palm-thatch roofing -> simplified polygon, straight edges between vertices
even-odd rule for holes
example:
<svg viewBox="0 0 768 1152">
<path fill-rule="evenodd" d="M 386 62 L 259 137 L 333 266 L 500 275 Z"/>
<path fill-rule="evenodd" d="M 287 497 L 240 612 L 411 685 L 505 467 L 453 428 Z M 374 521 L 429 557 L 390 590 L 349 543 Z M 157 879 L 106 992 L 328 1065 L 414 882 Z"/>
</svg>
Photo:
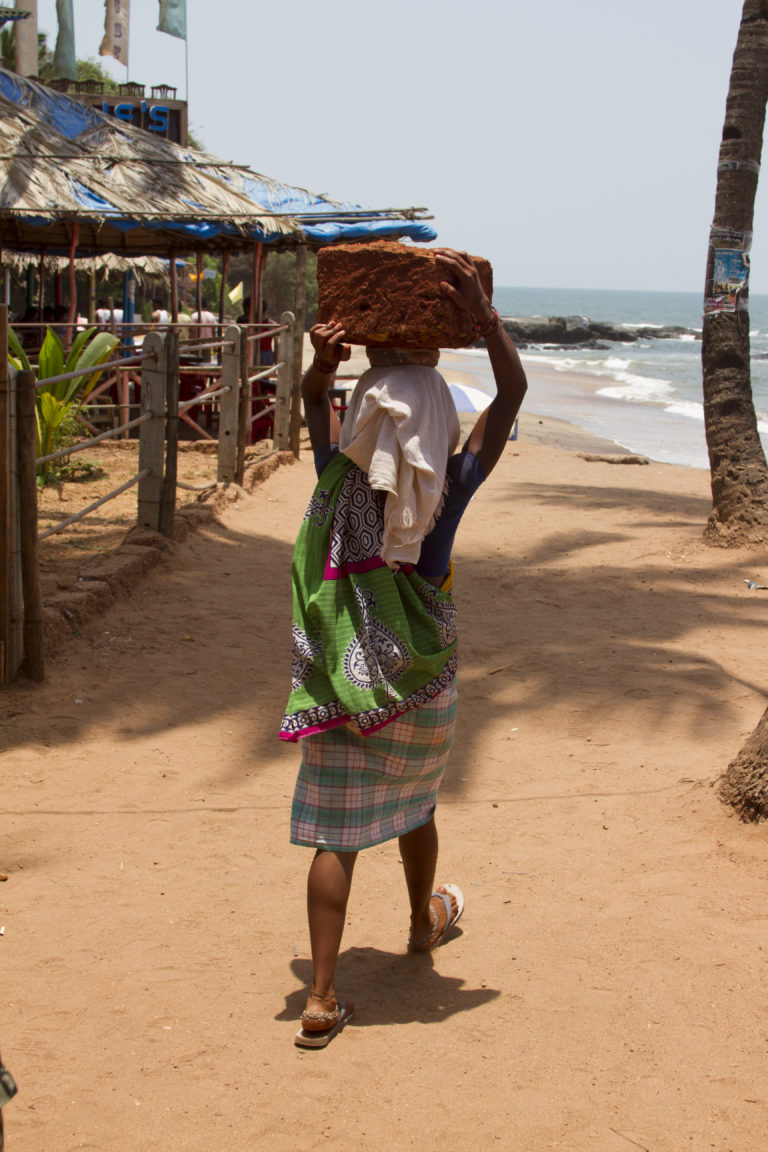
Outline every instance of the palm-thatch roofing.
<svg viewBox="0 0 768 1152">
<path fill-rule="evenodd" d="M 123 273 L 130 270 L 134 273 L 138 284 L 150 280 L 158 280 L 168 284 L 170 280 L 170 263 L 168 259 L 157 256 L 127 256 L 115 253 L 104 253 L 93 256 L 75 256 L 74 269 L 76 273 L 94 273 L 103 280 L 107 279 L 110 273 Z M 64 273 L 70 266 L 71 261 L 68 256 L 46 252 L 42 258 L 38 253 L 13 251 L 6 249 L 0 255 L 0 263 L 20 277 L 32 266 L 37 270 L 42 266 L 45 276 L 51 276 Z M 185 261 L 177 258 L 177 265 L 182 269 L 185 265 Z"/>
<path fill-rule="evenodd" d="M 239 250 L 257 241 L 280 246 L 386 235 L 430 239 L 436 234 L 423 220 L 425 209 L 371 211 L 344 204 L 284 184 L 203 152 L 186 148 L 127 124 L 39 83 L 0 68 L 0 241 L 5 249 L 68 252 L 76 224 L 78 253 L 116 252 L 126 255 L 167 255 L 171 252 Z"/>
</svg>

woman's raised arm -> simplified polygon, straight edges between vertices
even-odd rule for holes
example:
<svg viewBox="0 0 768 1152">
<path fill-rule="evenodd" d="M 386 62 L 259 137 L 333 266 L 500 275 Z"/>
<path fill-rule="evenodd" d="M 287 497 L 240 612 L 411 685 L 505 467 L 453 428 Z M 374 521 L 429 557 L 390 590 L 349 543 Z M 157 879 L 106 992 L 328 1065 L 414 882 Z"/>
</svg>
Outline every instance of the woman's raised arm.
<svg viewBox="0 0 768 1152">
<path fill-rule="evenodd" d="M 329 390 L 339 363 L 350 356 L 349 346 L 342 343 L 344 331 L 340 324 L 315 324 L 310 331 L 310 337 L 315 353 L 312 365 L 306 371 L 302 379 L 302 395 L 305 414 L 313 452 L 329 443 L 338 443 L 340 434 L 339 421 L 330 403 Z"/>
<path fill-rule="evenodd" d="M 477 420 L 465 446 L 480 462 L 486 474 L 490 473 L 502 454 L 527 389 L 527 380 L 515 346 L 483 289 L 476 269 L 466 254 L 448 249 L 439 249 L 436 253 L 437 261 L 452 275 L 452 282 L 443 281 L 441 285 L 443 292 L 458 307 L 472 314 L 479 332 L 485 339 L 498 394 Z"/>
</svg>

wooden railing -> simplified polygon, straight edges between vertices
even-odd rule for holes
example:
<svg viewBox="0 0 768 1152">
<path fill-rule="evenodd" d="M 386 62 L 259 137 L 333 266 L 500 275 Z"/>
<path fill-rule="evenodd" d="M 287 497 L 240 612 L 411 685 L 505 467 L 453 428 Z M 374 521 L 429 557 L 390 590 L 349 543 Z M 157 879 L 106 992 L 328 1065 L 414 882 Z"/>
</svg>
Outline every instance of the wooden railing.
<svg viewBox="0 0 768 1152">
<path fill-rule="evenodd" d="M 293 313 L 283 313 L 279 324 L 253 332 L 234 324 L 225 327 L 220 340 L 184 342 L 183 353 L 216 352 L 219 362 L 193 367 L 195 372 L 210 377 L 205 390 L 182 402 L 179 397 L 181 372 L 178 332 L 173 329 L 147 332 L 139 355 L 110 362 L 105 368 L 118 376 L 129 367 L 140 368 L 141 392 L 139 414 L 106 431 L 37 459 L 36 454 L 35 393 L 41 386 L 78 375 L 71 373 L 38 382 L 33 371 L 16 371 L 8 361 L 7 308 L 0 305 L 0 685 L 13 681 L 21 668 L 32 680 L 43 678 L 43 615 L 39 580 L 38 541 L 71 526 L 132 487 L 137 487 L 137 524 L 171 536 L 178 488 L 206 490 L 179 483 L 177 476 L 179 421 L 188 420 L 205 438 L 212 439 L 187 415 L 190 409 L 216 405 L 218 412 L 217 483 L 243 482 L 249 428 L 255 420 L 269 414 L 273 419 L 273 447 L 299 454 L 300 398 L 300 364 L 295 361 L 296 335 Z M 138 469 L 132 478 L 77 513 L 37 534 L 37 466 L 76 454 L 106 440 L 123 437 L 138 428 Z M 250 364 L 259 343 L 265 336 L 278 337 L 277 364 L 263 367 Z M 275 381 L 275 396 L 254 395 L 254 384 Z M 119 410 L 130 415 L 130 403 L 119 404 Z"/>
</svg>

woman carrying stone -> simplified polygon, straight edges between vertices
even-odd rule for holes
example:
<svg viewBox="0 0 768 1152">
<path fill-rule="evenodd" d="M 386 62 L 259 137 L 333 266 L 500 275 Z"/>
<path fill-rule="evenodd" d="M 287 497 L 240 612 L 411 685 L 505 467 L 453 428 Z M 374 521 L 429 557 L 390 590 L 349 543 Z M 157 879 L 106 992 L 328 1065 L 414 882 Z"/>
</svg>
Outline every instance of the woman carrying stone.
<svg viewBox="0 0 768 1152">
<path fill-rule="evenodd" d="M 342 428 L 329 402 L 329 388 L 344 352 L 344 328 L 336 323 L 316 324 L 310 334 L 316 357 L 301 382 L 305 412 L 319 480 L 298 535 L 293 564 L 293 625 L 292 690 L 280 734 L 282 739 L 302 741 L 302 761 L 293 801 L 290 841 L 317 849 L 309 871 L 307 897 L 314 979 L 295 1043 L 323 1048 L 352 1015 L 352 1006 L 336 998 L 334 978 L 357 851 L 397 837 L 410 905 L 409 951 L 427 951 L 442 943 L 463 912 L 463 895 L 455 885 L 434 886 L 438 844 L 434 815 L 437 793 L 453 738 L 456 712 L 456 628 L 450 553 L 458 523 L 471 498 L 501 456 L 527 387 L 517 352 L 482 287 L 475 265 L 464 254 L 439 249 L 435 257 L 446 276 L 439 289 L 457 308 L 470 314 L 487 347 L 498 391 L 458 453 L 459 421 L 447 384 L 435 369 L 439 351 L 367 350 L 373 367 L 358 381 Z"/>
</svg>

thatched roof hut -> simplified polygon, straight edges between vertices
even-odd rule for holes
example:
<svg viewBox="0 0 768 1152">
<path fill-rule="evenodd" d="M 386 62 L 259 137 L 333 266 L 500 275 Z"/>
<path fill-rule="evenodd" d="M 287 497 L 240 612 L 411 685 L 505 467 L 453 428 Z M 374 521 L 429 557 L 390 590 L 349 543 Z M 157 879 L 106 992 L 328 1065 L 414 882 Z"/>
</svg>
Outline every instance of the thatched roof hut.
<svg viewBox="0 0 768 1152">
<path fill-rule="evenodd" d="M 230 251 L 252 247 L 254 241 L 277 246 L 326 243 L 339 239 L 408 236 L 422 240 L 434 238 L 434 231 L 424 221 L 425 209 L 373 210 L 342 204 L 223 161 L 207 153 L 180 146 L 114 118 L 36 82 L 0 68 L 0 241 L 5 249 L 71 252 L 75 235 L 79 254 L 106 252 L 168 256 L 171 252 Z"/>
</svg>

